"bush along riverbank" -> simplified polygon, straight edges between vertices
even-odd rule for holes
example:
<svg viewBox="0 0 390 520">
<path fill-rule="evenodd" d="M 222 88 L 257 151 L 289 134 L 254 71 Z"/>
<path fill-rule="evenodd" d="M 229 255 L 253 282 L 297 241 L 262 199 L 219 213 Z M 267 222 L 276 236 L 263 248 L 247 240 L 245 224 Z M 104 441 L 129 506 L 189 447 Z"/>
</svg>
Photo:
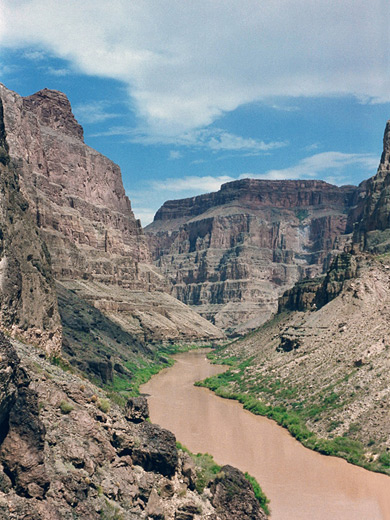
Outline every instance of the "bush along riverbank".
<svg viewBox="0 0 390 520">
<path fill-rule="evenodd" d="M 286 429 L 299 441 L 306 447 L 324 454 L 340 457 L 351 463 L 372 471 L 380 472 L 390 475 L 390 453 L 377 451 L 370 441 L 366 447 L 361 441 L 356 439 L 358 431 L 358 425 L 350 427 L 348 435 L 321 438 L 307 426 L 307 422 L 314 421 L 322 414 L 329 414 L 333 408 L 341 407 L 344 403 L 332 388 L 328 388 L 321 396 L 322 403 L 318 403 L 318 395 L 307 396 L 305 400 L 298 400 L 299 390 L 273 378 L 269 375 L 249 379 L 247 369 L 251 367 L 253 359 L 242 360 L 236 356 L 226 356 L 222 347 L 208 355 L 212 362 L 230 367 L 226 372 L 195 383 L 196 386 L 206 387 L 221 397 L 239 401 L 245 409 L 257 415 L 264 416 L 273 420 Z"/>
<path fill-rule="evenodd" d="M 212 482 L 217 481 L 221 482 L 225 480 L 226 476 L 223 466 L 218 465 L 210 454 L 206 453 L 199 453 L 195 454 L 190 451 L 184 446 L 178 442 L 176 444 L 178 449 L 183 451 L 189 455 L 194 463 L 195 473 L 195 487 L 199 494 L 203 494 L 204 489 L 211 486 Z M 250 485 L 253 491 L 254 495 L 260 506 L 266 515 L 270 515 L 270 510 L 268 505 L 270 501 L 262 490 L 259 484 L 255 478 L 246 472 L 244 476 L 247 481 Z"/>
</svg>

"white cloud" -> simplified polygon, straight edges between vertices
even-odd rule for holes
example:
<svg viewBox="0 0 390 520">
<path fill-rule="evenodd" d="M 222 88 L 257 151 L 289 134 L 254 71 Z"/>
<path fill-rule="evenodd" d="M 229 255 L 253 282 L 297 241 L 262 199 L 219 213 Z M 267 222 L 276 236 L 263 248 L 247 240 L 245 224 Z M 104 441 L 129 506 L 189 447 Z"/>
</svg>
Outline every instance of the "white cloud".
<svg viewBox="0 0 390 520">
<path fill-rule="evenodd" d="M 121 126 L 117 126 L 105 131 L 93 134 L 92 137 L 105 136 L 126 136 L 130 142 L 147 145 L 154 144 L 161 144 L 187 147 L 208 149 L 214 152 L 223 151 L 257 154 L 287 146 L 289 144 L 284 141 L 265 142 L 265 141 L 252 138 L 246 138 L 230 133 L 218 128 L 209 128 L 185 132 L 179 135 L 151 135 L 145 132 Z"/>
<path fill-rule="evenodd" d="M 102 0 L 68 0 L 62 3 L 55 0 L 1 0 L 0 45 L 42 49 L 52 55 L 69 60 L 74 68 L 84 73 L 117 79 L 125 83 L 140 117 L 147 127 L 148 134 L 172 136 L 209 125 L 224 113 L 244 104 L 273 97 L 345 95 L 353 95 L 366 102 L 390 102 L 389 41 L 390 3 L 386 0 L 266 0 L 199 0 L 184 3 L 180 0 L 131 0 L 113 0 L 109 3 Z"/>
<path fill-rule="evenodd" d="M 88 103 L 80 104 L 73 106 L 73 111 L 76 117 L 76 119 L 85 124 L 102 122 L 111 119 L 119 117 L 119 114 L 114 113 L 107 111 L 111 105 L 104 101 L 95 101 Z"/>
<path fill-rule="evenodd" d="M 46 69 L 48 73 L 54 76 L 61 77 L 63 77 L 69 75 L 70 73 L 69 69 L 49 67 Z"/>
<path fill-rule="evenodd" d="M 284 169 L 270 170 L 262 174 L 249 173 L 241 174 L 240 178 L 248 177 L 253 178 L 276 180 L 285 179 L 294 179 L 315 178 L 324 177 L 323 180 L 327 180 L 328 176 L 333 179 L 338 179 L 342 183 L 348 173 L 347 169 L 354 168 L 360 168 L 365 169 L 367 173 L 367 177 L 374 173 L 378 163 L 378 158 L 370 154 L 350 154 L 330 151 L 313 155 L 303 159 L 293 166 Z"/>
<path fill-rule="evenodd" d="M 211 176 L 187 176 L 181 179 L 174 178 L 170 178 L 159 181 L 152 181 L 151 185 L 154 190 L 161 191 L 167 191 L 175 193 L 182 192 L 189 192 L 197 194 L 210 192 L 219 190 L 222 184 L 235 180 L 235 178 L 230 176 L 219 176 L 215 177 Z"/>
<path fill-rule="evenodd" d="M 179 159 L 183 156 L 182 153 L 176 150 L 171 150 L 169 153 L 169 159 L 171 160 L 175 160 Z"/>
<path fill-rule="evenodd" d="M 29 60 L 36 61 L 42 61 L 46 59 L 47 57 L 45 53 L 43 51 L 39 50 L 28 50 L 23 53 L 23 57 L 24 57 Z"/>
</svg>

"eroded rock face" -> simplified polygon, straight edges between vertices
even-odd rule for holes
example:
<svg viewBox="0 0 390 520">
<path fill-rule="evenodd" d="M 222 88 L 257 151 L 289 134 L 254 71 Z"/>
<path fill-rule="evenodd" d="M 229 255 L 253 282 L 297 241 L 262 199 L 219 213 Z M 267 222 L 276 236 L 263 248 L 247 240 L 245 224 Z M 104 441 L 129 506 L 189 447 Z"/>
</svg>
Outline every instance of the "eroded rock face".
<svg viewBox="0 0 390 520">
<path fill-rule="evenodd" d="M 24 98 L 0 85 L 0 95 L 4 105 L 4 128 L 8 135 L 9 155 L 18 168 L 22 192 L 28 203 L 28 212 L 37 225 L 50 253 L 54 278 L 64 283 L 82 282 L 82 290 L 76 291 L 78 296 L 87 298 L 89 302 L 115 318 L 125 330 L 143 340 L 207 339 L 221 337 L 222 333 L 205 320 L 201 326 L 188 327 L 188 322 L 200 320 L 193 312 L 189 319 L 183 316 L 183 309 L 168 293 L 168 283 L 162 274 L 151 264 L 150 254 L 140 222 L 136 220 L 124 190 L 119 167 L 84 143 L 82 129 L 75 119 L 68 99 L 60 92 L 45 89 L 31 96 Z M 149 296 L 140 303 L 138 298 L 145 294 Z M 166 323 L 161 329 L 157 326 L 161 320 Z"/>
<path fill-rule="evenodd" d="M 30 388 L 30 378 L 21 366 L 15 350 L 2 333 L 0 333 L 0 424 L 0 485 L 1 491 L 5 492 L 13 488 L 18 495 L 30 498 L 43 498 L 49 486 L 48 480 L 44 465 L 44 448 L 45 428 L 39 418 L 38 396 L 36 392 Z"/>
<path fill-rule="evenodd" d="M 362 249 L 378 254 L 384 253 L 390 250 L 390 121 L 388 121 L 385 130 L 383 142 L 383 151 L 377 173 L 375 176 L 367 180 L 362 187 L 362 195 L 356 210 L 350 216 L 351 226 L 355 221 L 354 236 L 354 243 Z"/>
<path fill-rule="evenodd" d="M 58 353 L 61 347 L 62 331 L 58 310 L 54 279 L 52 273 L 49 252 L 29 212 L 29 204 L 20 189 L 19 180 L 20 169 L 14 164 L 9 155 L 8 137 L 4 128 L 3 107 L 0 96 L 0 320 L 2 329 L 42 347 L 51 355 Z"/>
<path fill-rule="evenodd" d="M 321 181 L 269 181 L 246 179 L 224 184 L 218 192 L 182 200 L 166 202 L 156 214 L 154 222 L 146 228 L 156 265 L 168 275 L 173 285 L 172 294 L 198 311 L 203 316 L 225 330 L 240 332 L 258 325 L 266 320 L 276 310 L 278 297 L 298 280 L 320 274 L 329 263 L 333 252 L 343 247 L 343 241 L 339 238 L 346 230 L 348 209 L 355 205 L 359 189 L 352 186 L 336 187 Z"/>
</svg>

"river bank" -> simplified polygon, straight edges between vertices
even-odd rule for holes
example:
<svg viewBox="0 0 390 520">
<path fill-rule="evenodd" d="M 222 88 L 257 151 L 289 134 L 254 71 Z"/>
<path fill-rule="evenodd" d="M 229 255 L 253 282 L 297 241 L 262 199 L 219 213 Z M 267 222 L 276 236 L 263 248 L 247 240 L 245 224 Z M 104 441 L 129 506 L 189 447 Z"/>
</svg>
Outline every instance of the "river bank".
<svg viewBox="0 0 390 520">
<path fill-rule="evenodd" d="M 266 418 L 253 415 L 236 402 L 220 398 L 204 388 L 193 387 L 195 381 L 221 373 L 226 368 L 210 364 L 203 351 L 175 356 L 175 365 L 162 371 L 141 387 L 141 391 L 148 394 L 151 419 L 174 432 L 178 440 L 194 452 L 207 452 L 213 455 L 217 463 L 231 464 L 253 475 L 260 483 L 266 495 L 271 499 L 271 519 L 307 520 L 311 519 L 324 520 L 330 518 L 344 520 L 390 520 L 390 477 L 372 473 L 333 457 L 326 457 L 305 448 L 274 422 Z"/>
</svg>

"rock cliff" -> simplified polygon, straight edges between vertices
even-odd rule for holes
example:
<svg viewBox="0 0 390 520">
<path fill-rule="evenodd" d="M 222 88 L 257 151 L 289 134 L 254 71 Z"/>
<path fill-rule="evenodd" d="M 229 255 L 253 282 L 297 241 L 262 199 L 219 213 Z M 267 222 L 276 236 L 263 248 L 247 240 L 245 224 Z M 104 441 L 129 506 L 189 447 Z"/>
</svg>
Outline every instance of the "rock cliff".
<svg viewBox="0 0 390 520">
<path fill-rule="evenodd" d="M 329 265 L 333 253 L 344 246 L 342 236 L 347 228 L 347 212 L 357 203 L 358 189 L 353 186 L 336 187 L 321 181 L 273 181 L 245 179 L 223 185 L 218 192 L 182 200 L 166 202 L 157 212 L 153 223 L 146 228 L 155 263 L 170 279 L 173 285 L 172 294 L 195 309 L 203 316 L 225 330 L 240 332 L 260 325 L 276 311 L 278 297 L 288 288 L 301 279 L 318 275 Z"/>
<path fill-rule="evenodd" d="M 22 193 L 28 202 L 28 211 L 37 225 L 50 253 L 54 276 L 61 284 L 100 309 L 132 334 L 145 340 L 206 340 L 221 337 L 220 331 L 169 295 L 167 281 L 151 263 L 149 250 L 140 222 L 135 219 L 123 187 L 120 170 L 114 163 L 85 144 L 83 140 L 83 130 L 74 118 L 68 98 L 60 92 L 45 89 L 31 96 L 24 98 L 0 85 L 0 95 L 4 105 L 4 124 L 11 159 L 18 168 Z"/>
<path fill-rule="evenodd" d="M 367 180 L 362 187 L 362 194 L 356 209 L 350 216 L 351 225 L 355 222 L 353 241 L 362 249 L 378 254 L 385 253 L 390 250 L 390 121 L 388 121 L 385 130 L 383 142 L 383 151 L 377 173 L 375 176 Z"/>
<path fill-rule="evenodd" d="M 21 192 L 17 167 L 10 158 L 6 132 L 3 117 L 3 106 L 0 98 L 0 328 L 15 336 L 21 337 L 45 349 L 49 356 L 58 353 L 61 347 L 62 331 L 58 310 L 55 286 L 51 268 L 49 252 L 29 213 L 29 204 Z"/>
</svg>

